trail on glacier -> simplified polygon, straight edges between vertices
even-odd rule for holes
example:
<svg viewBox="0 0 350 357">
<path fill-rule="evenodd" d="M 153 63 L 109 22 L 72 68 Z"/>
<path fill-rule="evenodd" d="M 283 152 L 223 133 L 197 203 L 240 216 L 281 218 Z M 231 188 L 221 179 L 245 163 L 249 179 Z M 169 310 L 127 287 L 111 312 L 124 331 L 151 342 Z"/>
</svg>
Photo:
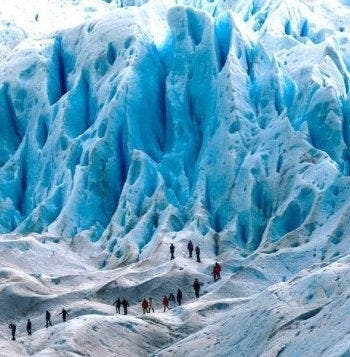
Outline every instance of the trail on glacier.
<svg viewBox="0 0 350 357">
<path fill-rule="evenodd" d="M 232 254 L 224 259 L 222 278 L 215 283 L 211 274 L 214 261 L 207 249 L 203 249 L 202 262 L 198 263 L 187 256 L 186 245 L 189 235 L 179 235 L 176 240 L 177 254 L 171 262 L 167 242 L 165 254 L 160 250 L 154 255 L 160 262 L 148 259 L 112 270 L 100 270 L 91 265 L 91 260 L 73 252 L 68 241 L 64 242 L 53 237 L 30 236 L 26 237 L 10 235 L 0 239 L 1 258 L 6 257 L 13 263 L 1 265 L 1 312 L 0 343 L 3 354 L 23 356 L 74 355 L 95 356 L 103 352 L 106 356 L 173 356 L 187 354 L 198 357 L 205 349 L 209 355 L 272 355 L 282 351 L 288 355 L 302 352 L 308 355 L 326 354 L 335 356 L 347 351 L 347 338 L 349 331 L 347 313 L 350 307 L 349 274 L 349 254 L 328 264 L 315 264 L 295 273 L 288 269 L 288 262 L 282 268 L 281 260 L 272 253 L 249 258 L 250 262 Z M 162 313 L 162 296 L 175 292 L 180 287 L 184 294 L 183 305 Z M 116 315 L 112 302 L 119 296 L 128 298 L 130 304 L 129 315 Z M 153 297 L 156 312 L 142 315 L 141 302 L 144 297 Z M 17 342 L 10 341 L 10 332 L 5 323 L 16 322 L 18 329 Z M 195 299 L 192 286 L 194 278 L 198 278 L 202 285 L 199 299 Z M 26 318 L 31 318 L 33 325 L 33 336 L 26 336 L 25 327 Z M 70 313 L 67 323 L 62 323 L 58 314 L 64 306 Z M 51 311 L 53 327 L 45 328 L 45 310 Z M 32 259 L 33 249 L 29 246 L 33 243 L 37 245 L 35 252 L 36 258 Z M 295 253 L 288 251 L 288 260 L 295 260 Z M 87 249 L 91 243 L 81 244 L 81 250 Z"/>
</svg>

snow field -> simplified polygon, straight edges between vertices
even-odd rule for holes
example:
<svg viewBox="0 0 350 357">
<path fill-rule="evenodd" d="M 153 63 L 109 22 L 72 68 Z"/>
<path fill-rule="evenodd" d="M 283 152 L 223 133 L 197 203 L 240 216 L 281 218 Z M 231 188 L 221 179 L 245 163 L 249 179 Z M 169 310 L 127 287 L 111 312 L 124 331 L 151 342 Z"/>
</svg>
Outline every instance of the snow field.
<svg viewBox="0 0 350 357">
<path fill-rule="evenodd" d="M 289 262 L 296 259 L 297 253 L 285 248 L 276 253 L 261 254 L 245 259 L 232 255 L 222 262 L 223 271 L 221 280 L 214 282 L 211 275 L 212 266 L 215 261 L 208 250 L 202 247 L 202 264 L 187 257 L 186 244 L 188 236 L 179 234 L 175 241 L 176 249 L 175 260 L 171 261 L 167 250 L 155 252 L 158 262 L 148 259 L 126 266 L 110 270 L 98 270 L 83 258 L 73 252 L 67 243 L 52 237 L 26 237 L 10 235 L 3 236 L 0 243 L 1 256 L 9 256 L 13 263 L 11 267 L 1 264 L 1 330 L 1 350 L 6 355 L 27 356 L 72 355 L 96 356 L 101 353 L 111 356 L 167 356 L 188 354 L 192 356 L 198 356 L 205 352 L 209 355 L 272 355 L 283 352 L 287 357 L 297 354 L 338 356 L 348 352 L 348 345 L 350 297 L 349 284 L 349 255 L 327 263 L 316 263 L 298 272 L 293 272 L 278 254 L 288 253 Z M 175 293 L 178 287 L 184 292 L 183 305 L 164 313 L 161 303 L 163 294 Z M 129 315 L 116 315 L 112 302 L 119 296 L 128 298 L 130 304 Z M 141 300 L 152 296 L 154 301 L 155 313 L 142 315 Z M 11 341 L 7 324 L 14 321 L 18 327 L 18 337 L 16 342 Z M 195 276 L 202 283 L 200 299 L 195 299 L 192 286 Z M 45 328 L 44 312 L 47 308 L 52 314 L 53 327 Z M 70 314 L 67 323 L 62 323 L 58 313 L 63 307 L 67 308 Z M 33 323 L 33 336 L 26 336 L 25 324 L 29 316 Z M 28 243 L 35 244 L 36 259 L 32 260 L 32 251 Z M 59 259 L 52 259 L 49 253 L 53 250 Z M 21 257 L 15 261 L 10 254 Z M 166 239 L 164 245 L 169 245 Z"/>
</svg>

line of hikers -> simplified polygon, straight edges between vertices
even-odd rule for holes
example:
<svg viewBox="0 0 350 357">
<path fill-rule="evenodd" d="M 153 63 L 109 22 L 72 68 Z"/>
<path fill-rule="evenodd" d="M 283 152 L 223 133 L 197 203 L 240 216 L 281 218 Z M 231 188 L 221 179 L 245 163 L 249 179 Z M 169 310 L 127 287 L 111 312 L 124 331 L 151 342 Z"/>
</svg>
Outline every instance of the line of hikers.
<svg viewBox="0 0 350 357">
<path fill-rule="evenodd" d="M 195 251 L 196 256 L 196 260 L 199 264 L 201 262 L 200 255 L 200 250 L 199 246 L 196 246 L 195 250 L 192 241 L 190 240 L 187 246 L 187 248 L 189 252 L 189 258 L 192 258 L 193 252 L 194 249 Z M 170 256 L 171 254 L 170 260 L 176 259 L 175 258 L 175 247 L 173 243 L 171 243 L 170 248 Z"/>
<path fill-rule="evenodd" d="M 164 312 L 172 307 L 176 306 L 175 300 L 178 304 L 180 306 L 182 302 L 182 298 L 183 296 L 182 292 L 179 288 L 176 296 L 176 300 L 173 293 L 170 293 L 169 297 L 165 296 L 163 296 L 163 300 L 162 301 L 164 308 Z M 113 304 L 116 308 L 116 313 L 121 314 L 120 310 L 121 306 L 123 307 L 124 315 L 128 315 L 128 310 L 129 304 L 128 302 L 124 297 L 122 301 L 119 297 L 113 302 Z M 144 314 L 148 313 L 155 312 L 154 307 L 153 300 L 151 296 L 148 300 L 145 298 L 142 300 L 141 305 L 143 313 Z"/>
<path fill-rule="evenodd" d="M 183 293 L 179 288 L 177 291 L 176 300 L 173 293 L 170 294 L 168 298 L 165 294 L 162 300 L 162 304 L 164 308 L 163 312 L 165 312 L 176 306 L 176 301 L 180 307 L 181 303 L 182 305 Z M 141 307 L 144 314 L 154 312 L 153 298 L 152 300 L 151 296 L 148 300 L 144 298 L 141 303 Z M 127 315 L 127 309 L 129 306 L 128 302 L 124 297 L 122 301 L 118 296 L 116 301 L 112 303 L 116 308 L 116 312 L 120 315 L 120 307 L 123 306 L 124 311 L 124 315 Z M 214 265 L 212 274 L 214 277 L 214 282 L 221 278 L 220 274 L 221 272 L 221 266 L 216 262 Z M 197 278 L 194 281 L 193 286 L 196 298 L 199 298 L 200 288 L 201 290 L 201 285 Z"/>
<path fill-rule="evenodd" d="M 162 304 L 164 308 L 163 312 L 165 312 L 171 308 L 176 306 L 174 293 L 170 293 L 168 298 L 165 294 L 162 300 Z M 129 305 L 128 301 L 124 297 L 122 301 L 119 297 L 112 303 L 116 306 L 116 311 L 119 315 L 121 307 L 123 307 L 124 316 L 128 314 L 128 309 Z M 144 298 L 142 301 L 141 306 L 144 314 L 154 312 L 153 299 L 150 297 L 148 301 Z M 215 282 L 216 281 L 221 278 L 221 266 L 216 262 L 213 267 L 212 274 Z M 200 288 L 201 290 L 201 285 L 197 278 L 193 282 L 193 288 L 195 293 L 195 297 L 199 299 Z M 8 326 L 12 334 L 12 340 L 15 340 L 16 330 L 16 324 L 12 323 Z M 177 292 L 176 300 L 179 306 L 181 305 L 183 296 L 182 292 L 179 288 Z M 46 328 L 52 325 L 51 320 L 51 316 L 50 312 L 46 310 Z M 192 241 L 190 240 L 187 246 L 189 253 L 189 258 L 192 258 L 192 255 L 194 248 Z M 67 310 L 63 308 L 59 315 L 62 315 L 63 322 L 66 322 L 68 314 Z M 30 319 L 28 319 L 27 324 L 27 331 L 28 335 L 32 335 L 32 323 Z M 200 248 L 197 246 L 195 250 L 197 262 L 201 263 L 200 256 Z M 170 246 L 171 260 L 175 258 L 174 254 L 175 252 L 175 247 L 172 242 Z"/>
<path fill-rule="evenodd" d="M 45 313 L 45 318 L 46 323 L 45 325 L 47 329 L 50 326 L 52 326 L 51 318 L 51 314 L 47 309 Z M 11 330 L 12 338 L 13 341 L 16 340 L 16 332 L 17 328 L 16 324 L 12 323 L 10 324 L 9 325 L 9 329 Z M 26 330 L 28 335 L 32 335 L 32 323 L 30 319 L 27 320 Z M 67 320 L 67 316 L 69 316 L 68 312 L 67 310 L 63 308 L 61 312 L 57 315 L 62 315 L 63 322 L 66 322 Z"/>
<path fill-rule="evenodd" d="M 164 295 L 162 299 L 163 311 L 164 312 L 176 306 L 176 301 L 179 306 L 182 304 L 183 295 L 182 291 L 178 288 L 176 296 L 171 292 L 169 296 Z M 144 298 L 141 303 L 141 307 L 144 314 L 154 312 L 154 307 L 153 300 L 151 297 L 147 300 L 148 299 Z M 119 297 L 113 303 L 116 308 L 116 313 L 121 314 L 120 309 L 123 305 L 124 315 L 127 315 L 128 311 L 127 309 L 129 306 L 128 302 L 124 297 L 122 301 Z M 194 281 L 193 286 L 196 298 L 199 298 L 200 288 L 201 290 L 201 285 L 197 278 Z M 213 268 L 214 272 L 214 277 L 215 281 L 220 277 L 220 273 L 221 269 L 220 264 L 216 263 Z"/>
<path fill-rule="evenodd" d="M 182 303 L 183 294 L 181 290 L 179 289 L 177 290 L 176 299 L 175 298 L 174 294 L 171 292 L 168 298 L 166 295 L 163 296 L 162 303 L 164 309 L 163 312 L 165 312 L 165 311 L 175 307 L 177 301 L 177 303 L 180 307 Z"/>
<path fill-rule="evenodd" d="M 129 307 L 129 303 L 128 302 L 124 297 L 123 300 L 120 300 L 119 296 L 118 299 L 112 304 L 116 306 L 116 311 L 119 315 L 120 313 L 120 309 L 123 305 L 124 315 L 127 315 L 128 312 L 127 309 Z"/>
<path fill-rule="evenodd" d="M 178 288 L 176 299 L 173 293 L 170 293 L 168 298 L 165 294 L 162 299 L 163 312 L 165 312 L 171 308 L 176 306 L 176 300 L 179 306 L 181 305 L 183 296 L 182 291 Z M 143 298 L 141 305 L 142 310 L 144 314 L 149 313 L 154 311 L 153 299 L 150 297 L 149 299 Z M 116 311 L 119 315 L 121 306 L 123 306 L 124 311 L 124 315 L 127 315 L 127 309 L 129 305 L 128 301 L 124 297 L 122 301 L 118 296 L 118 299 L 112 304 L 116 306 Z M 189 254 L 189 258 L 192 258 L 193 250 L 195 250 L 197 262 L 201 263 L 200 254 L 200 250 L 199 246 L 194 247 L 192 241 L 190 240 L 187 245 L 187 247 Z M 213 275 L 215 281 L 221 278 L 221 268 L 220 264 L 216 262 L 213 267 L 212 275 Z M 195 297 L 198 298 L 200 293 L 201 285 L 196 277 L 193 284 L 193 288 L 195 293 Z M 171 260 L 175 259 L 175 247 L 173 243 L 171 243 L 170 248 Z"/>
<path fill-rule="evenodd" d="M 196 246 L 195 250 L 194 248 L 192 241 L 190 240 L 187 245 L 187 247 L 189 254 L 189 258 L 192 258 L 193 251 L 194 249 L 196 254 L 197 262 L 201 263 L 200 254 L 200 250 L 199 246 Z M 214 278 L 214 281 L 216 281 L 222 277 L 220 276 L 221 270 L 221 266 L 216 262 L 214 265 L 212 274 Z M 175 258 L 175 247 L 173 243 L 171 243 L 170 248 L 170 252 L 171 256 L 170 260 L 176 259 Z"/>
</svg>

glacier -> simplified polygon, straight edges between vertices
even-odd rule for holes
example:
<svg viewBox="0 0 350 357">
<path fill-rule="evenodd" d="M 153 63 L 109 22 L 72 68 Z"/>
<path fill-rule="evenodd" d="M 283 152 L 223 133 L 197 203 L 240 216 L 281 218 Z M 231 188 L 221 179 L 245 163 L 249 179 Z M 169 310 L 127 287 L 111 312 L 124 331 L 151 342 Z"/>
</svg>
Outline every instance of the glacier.
<svg viewBox="0 0 350 357">
<path fill-rule="evenodd" d="M 349 84 L 350 58 L 350 5 L 349 1 L 257 0 L 188 0 L 112 1 L 86 0 L 78 1 L 55 2 L 55 11 L 76 11 L 68 23 L 60 19 L 53 27 L 39 10 L 29 4 L 30 22 L 0 21 L 0 227 L 0 302 L 23 299 L 19 314 L 33 312 L 40 321 L 35 304 L 52 307 L 68 303 L 76 312 L 70 325 L 48 338 L 48 331 L 38 331 L 37 339 L 22 346 L 0 345 L 8 355 L 62 353 L 97 355 L 98 336 L 89 347 L 82 345 L 97 318 L 104 335 L 113 327 L 128 341 L 135 341 L 132 351 L 120 349 L 119 355 L 199 355 L 208 350 L 213 355 L 273 356 L 315 355 L 349 355 L 349 276 L 350 105 Z M 131 296 L 135 315 L 141 291 L 161 299 L 163 289 L 178 283 L 189 297 L 194 276 L 205 282 L 203 299 L 154 318 L 112 316 L 110 304 L 116 290 Z M 202 247 L 203 264 L 199 267 L 185 258 L 188 238 Z M 210 268 L 216 260 L 223 262 L 223 281 L 210 285 Z M 102 353 L 112 356 L 119 347 L 112 332 Z M 175 243 L 177 260 L 168 262 L 169 243 Z M 10 312 L 0 316 L 2 321 L 13 318 Z M 6 326 L 0 330 L 0 339 L 8 333 Z M 39 24 L 32 23 L 37 12 Z M 155 337 L 144 335 L 150 329 Z"/>
</svg>

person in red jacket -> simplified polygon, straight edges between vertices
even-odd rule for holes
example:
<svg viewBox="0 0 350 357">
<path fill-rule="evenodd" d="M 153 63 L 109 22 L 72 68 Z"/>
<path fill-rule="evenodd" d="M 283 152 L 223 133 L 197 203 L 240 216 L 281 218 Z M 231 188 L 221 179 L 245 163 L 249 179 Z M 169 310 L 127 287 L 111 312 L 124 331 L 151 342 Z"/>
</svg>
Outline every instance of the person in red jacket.
<svg viewBox="0 0 350 357">
<path fill-rule="evenodd" d="M 143 315 L 144 314 L 148 312 L 148 301 L 144 298 L 142 302 Z"/>
<path fill-rule="evenodd" d="M 213 271 L 214 281 L 216 281 L 221 278 L 220 274 L 221 270 L 221 266 L 216 262 L 213 268 Z"/>
<path fill-rule="evenodd" d="M 164 311 L 162 312 L 165 312 L 167 308 L 169 311 L 169 301 L 166 295 L 165 297 L 164 295 L 163 300 Z"/>
</svg>

